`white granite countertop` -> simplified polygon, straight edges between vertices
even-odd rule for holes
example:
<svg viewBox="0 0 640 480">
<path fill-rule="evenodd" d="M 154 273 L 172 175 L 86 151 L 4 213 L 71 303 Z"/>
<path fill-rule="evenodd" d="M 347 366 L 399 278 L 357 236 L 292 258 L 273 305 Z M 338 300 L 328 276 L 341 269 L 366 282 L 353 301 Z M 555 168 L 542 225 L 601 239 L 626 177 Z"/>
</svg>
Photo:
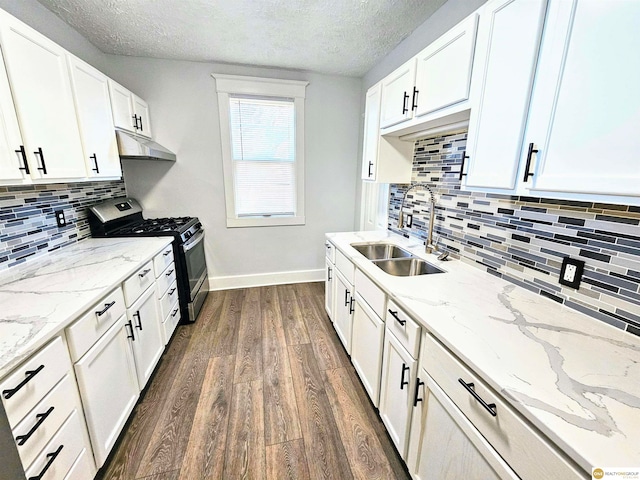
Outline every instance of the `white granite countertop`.
<svg viewBox="0 0 640 480">
<path fill-rule="evenodd" d="M 144 264 L 150 260 L 171 242 L 171 237 L 150 238 L 88 239 L 53 253 L 24 267 L 16 267 L 0 274 L 0 378 L 8 373 L 23 360 L 46 343 Z"/>
<path fill-rule="evenodd" d="M 508 401 L 519 412 L 537 427 L 590 475 L 592 467 L 640 467 L 640 340 L 634 336 L 487 273 L 460 260 L 440 262 L 435 255 L 424 254 L 424 243 L 389 232 L 327 233 L 327 238 L 361 270 L 381 287 L 400 305 Z M 402 277 L 388 275 L 351 247 L 352 242 L 384 241 L 397 244 L 445 270 L 443 274 Z"/>
</svg>

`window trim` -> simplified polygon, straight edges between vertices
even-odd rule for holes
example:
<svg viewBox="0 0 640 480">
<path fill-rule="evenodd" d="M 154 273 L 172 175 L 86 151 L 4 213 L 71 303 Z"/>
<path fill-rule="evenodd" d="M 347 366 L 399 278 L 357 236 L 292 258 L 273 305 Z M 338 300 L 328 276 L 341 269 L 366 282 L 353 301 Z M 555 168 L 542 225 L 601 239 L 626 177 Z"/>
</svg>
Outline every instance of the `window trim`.
<svg viewBox="0 0 640 480">
<path fill-rule="evenodd" d="M 213 73 L 212 77 L 216 80 L 220 125 L 226 212 L 226 224 L 228 228 L 241 227 L 272 226 L 305 225 L 304 181 L 305 177 L 304 162 L 304 103 L 306 87 L 310 82 L 302 81 L 220 74 Z M 296 216 L 282 216 L 236 217 L 233 172 L 229 101 L 230 96 L 239 94 L 269 97 L 290 98 L 294 100 L 295 117 L 296 191 Z"/>
</svg>

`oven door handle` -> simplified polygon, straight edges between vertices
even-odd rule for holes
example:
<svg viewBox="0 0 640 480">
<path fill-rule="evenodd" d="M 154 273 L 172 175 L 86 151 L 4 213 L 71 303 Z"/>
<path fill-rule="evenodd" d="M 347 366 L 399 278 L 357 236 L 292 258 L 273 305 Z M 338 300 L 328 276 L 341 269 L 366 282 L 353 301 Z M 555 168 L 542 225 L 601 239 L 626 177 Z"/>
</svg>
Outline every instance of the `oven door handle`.
<svg viewBox="0 0 640 480">
<path fill-rule="evenodd" d="M 192 249 L 204 239 L 204 231 L 202 230 L 194 237 L 193 236 L 187 243 L 183 244 L 182 248 L 185 253 Z"/>
</svg>

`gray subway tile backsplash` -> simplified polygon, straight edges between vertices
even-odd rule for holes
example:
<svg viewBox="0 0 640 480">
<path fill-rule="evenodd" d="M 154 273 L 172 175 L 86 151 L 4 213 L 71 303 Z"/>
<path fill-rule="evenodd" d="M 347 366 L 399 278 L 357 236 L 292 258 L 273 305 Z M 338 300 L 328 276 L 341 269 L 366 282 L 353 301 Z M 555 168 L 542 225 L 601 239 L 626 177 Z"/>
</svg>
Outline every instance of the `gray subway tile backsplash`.
<svg viewBox="0 0 640 480">
<path fill-rule="evenodd" d="M 428 182 L 435 192 L 437 205 L 434 236 L 441 247 L 490 273 L 552 300 L 561 303 L 630 333 L 640 336 L 640 208 L 631 206 L 461 191 L 458 177 L 462 153 L 466 147 L 466 131 L 418 140 L 415 145 L 412 182 Z M 412 227 L 399 230 L 397 226 L 398 213 L 406 185 L 392 184 L 390 188 L 388 229 L 398 233 L 426 239 L 429 214 L 428 196 L 424 190 L 412 190 L 405 205 L 405 212 L 415 215 Z M 583 281 L 578 290 L 558 284 L 561 261 L 566 255 L 586 261 Z"/>
<path fill-rule="evenodd" d="M 124 180 L 110 181 L 20 186 L 0 186 L 0 271 L 23 263 L 88 237 L 90 233 L 87 217 L 88 207 L 102 200 L 126 195 Z M 55 210 L 63 210 L 67 223 L 66 227 L 58 228 L 54 214 Z"/>
</svg>

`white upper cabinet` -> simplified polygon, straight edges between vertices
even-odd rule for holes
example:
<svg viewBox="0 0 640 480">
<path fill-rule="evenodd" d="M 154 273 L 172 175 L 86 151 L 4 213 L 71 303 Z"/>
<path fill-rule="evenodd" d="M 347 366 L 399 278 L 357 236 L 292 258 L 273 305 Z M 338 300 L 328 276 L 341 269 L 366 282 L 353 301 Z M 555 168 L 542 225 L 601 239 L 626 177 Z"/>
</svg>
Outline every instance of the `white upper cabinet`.
<svg viewBox="0 0 640 480">
<path fill-rule="evenodd" d="M 472 69 L 474 49 L 476 37 L 477 14 L 473 14 L 423 50 L 417 57 L 415 88 L 412 92 L 411 108 L 415 110 L 415 116 L 421 116 L 468 99 Z"/>
<path fill-rule="evenodd" d="M 463 185 L 470 187 L 495 188 L 513 190 L 516 186 L 516 177 L 524 132 L 546 6 L 546 0 L 492 0 L 487 3 L 482 11 L 478 31 L 474 70 L 471 91 L 471 111 L 467 144 L 467 166 L 463 165 L 465 179 Z"/>
<path fill-rule="evenodd" d="M 570 192 L 640 197 L 640 163 L 637 158 L 640 151 L 640 136 L 637 129 L 640 124 L 640 31 L 639 27 L 640 3 L 636 0 L 603 1 L 599 0 L 550 1 L 533 98 L 528 130 L 526 134 L 521 164 L 531 163 L 522 175 L 532 175 L 528 183 L 534 191 Z M 533 147 L 531 162 L 525 158 L 531 143 Z"/>
<path fill-rule="evenodd" d="M 0 15 L 0 31 L 3 52 L 27 156 L 30 166 L 30 176 L 37 179 L 71 179 L 87 177 L 66 58 L 66 51 L 56 44 L 3 11 Z"/>
<path fill-rule="evenodd" d="M 27 162 L 26 153 L 22 140 L 15 109 L 1 52 L 0 53 L 0 180 L 10 180 L 19 182 L 26 179 L 30 179 L 29 170 L 29 166 Z"/>
<path fill-rule="evenodd" d="M 109 86 L 111 97 L 111 102 L 115 126 L 118 128 L 140 135 L 151 137 L 151 130 L 148 105 L 145 101 L 114 81 L 109 79 Z"/>
<path fill-rule="evenodd" d="M 376 181 L 376 175 L 378 151 L 378 143 L 380 135 L 379 131 L 382 84 L 378 83 L 367 91 L 365 105 L 363 152 L 362 173 L 362 179 Z"/>
<path fill-rule="evenodd" d="M 112 114 L 107 77 L 99 71 L 73 56 L 68 55 L 69 64 L 76 107 L 84 151 L 84 157 L 87 167 L 87 171 L 90 177 L 121 177 L 121 169 Z"/>
<path fill-rule="evenodd" d="M 382 80 L 382 98 L 380 122 L 380 128 L 385 128 L 412 118 L 413 115 L 412 102 L 415 97 L 414 93 L 416 65 L 416 59 L 413 58 Z"/>
</svg>

